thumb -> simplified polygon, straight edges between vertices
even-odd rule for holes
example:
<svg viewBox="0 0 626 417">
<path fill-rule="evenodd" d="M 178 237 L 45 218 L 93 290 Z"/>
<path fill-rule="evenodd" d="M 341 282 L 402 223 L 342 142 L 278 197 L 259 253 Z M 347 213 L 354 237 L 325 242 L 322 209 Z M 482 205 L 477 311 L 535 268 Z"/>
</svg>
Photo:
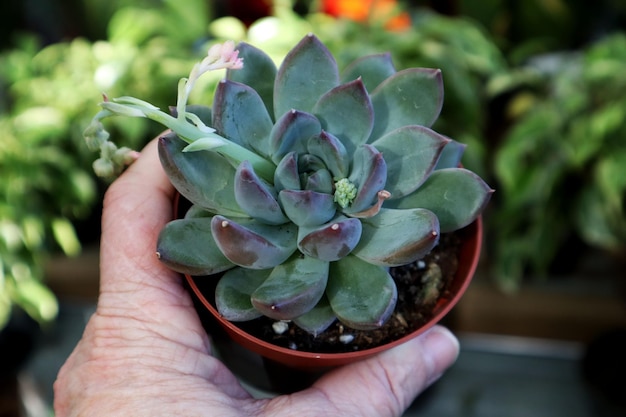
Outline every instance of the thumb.
<svg viewBox="0 0 626 417">
<path fill-rule="evenodd" d="M 367 360 L 346 366 L 326 375 L 316 382 L 313 387 L 322 392 L 325 398 L 335 405 L 340 412 L 336 415 L 385 416 L 400 416 L 418 394 L 439 378 L 444 371 L 456 361 L 459 351 L 459 343 L 455 336 L 447 329 L 441 326 L 435 326 L 427 332 L 395 348 Z"/>
</svg>

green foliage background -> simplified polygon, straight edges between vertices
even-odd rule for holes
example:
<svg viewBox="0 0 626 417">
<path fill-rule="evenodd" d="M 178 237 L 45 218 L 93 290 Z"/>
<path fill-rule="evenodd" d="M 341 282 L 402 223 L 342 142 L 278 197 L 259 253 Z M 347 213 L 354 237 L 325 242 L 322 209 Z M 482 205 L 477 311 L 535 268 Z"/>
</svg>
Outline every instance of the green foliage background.
<svg viewBox="0 0 626 417">
<path fill-rule="evenodd" d="M 28 2 L 3 2 L 0 8 L 0 286 L 0 329 L 16 304 L 42 323 L 53 318 L 57 310 L 55 297 L 42 282 L 44 261 L 53 253 L 78 254 L 86 231 L 76 230 L 82 219 L 95 215 L 106 184 L 96 181 L 90 168 L 94 157 L 83 144 L 82 131 L 96 111 L 101 94 L 138 96 L 162 108 L 175 103 L 176 83 L 206 53 L 207 45 L 215 39 L 247 40 L 269 52 L 278 61 L 306 32 L 316 32 L 343 64 L 366 53 L 390 52 L 397 67 L 420 66 L 442 68 L 446 98 L 437 130 L 469 145 L 464 164 L 481 174 L 497 191 L 485 217 L 487 228 L 486 262 L 497 283 L 506 290 L 518 287 L 526 276 L 546 274 L 555 258 L 573 238 L 588 246 L 623 255 L 626 249 L 626 150 L 626 102 L 622 92 L 626 90 L 626 37 L 622 27 L 626 19 L 626 6 L 617 0 L 602 0 L 591 7 L 582 0 L 567 2 L 561 0 L 520 2 L 463 0 L 446 2 L 412 1 L 401 2 L 411 13 L 413 26 L 405 32 L 389 32 L 381 22 L 354 23 L 315 13 L 317 1 L 297 1 L 298 15 L 289 0 L 276 0 L 273 15 L 258 20 L 247 29 L 237 18 L 215 16 L 219 1 L 135 0 L 32 0 Z M 139 148 L 158 132 L 157 127 L 138 119 L 111 120 L 109 128 L 123 145 Z M 207 79 L 191 101 L 209 102 L 217 77 Z"/>
</svg>

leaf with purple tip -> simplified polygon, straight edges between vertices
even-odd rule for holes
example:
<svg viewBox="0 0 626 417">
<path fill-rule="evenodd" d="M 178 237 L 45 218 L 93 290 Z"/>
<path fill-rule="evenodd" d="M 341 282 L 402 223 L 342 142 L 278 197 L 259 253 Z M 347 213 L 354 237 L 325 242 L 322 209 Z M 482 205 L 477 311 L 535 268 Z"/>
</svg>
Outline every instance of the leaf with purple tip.
<svg viewBox="0 0 626 417">
<path fill-rule="evenodd" d="M 323 193 L 332 194 L 334 193 L 334 183 L 333 178 L 330 172 L 326 169 L 320 169 L 307 176 L 304 182 L 304 189 Z"/>
<path fill-rule="evenodd" d="M 310 138 L 307 144 L 307 149 L 309 153 L 318 157 L 323 161 L 334 178 L 345 178 L 348 174 L 350 160 L 348 152 L 342 142 L 332 134 L 322 130 L 320 134 Z"/>
<path fill-rule="evenodd" d="M 411 68 L 399 72 L 390 77 L 377 87 L 371 94 L 375 117 L 374 128 L 370 137 L 370 142 L 397 128 L 408 125 L 421 125 L 429 127 L 435 122 L 441 111 L 443 103 L 443 84 L 441 71 L 427 68 Z"/>
<path fill-rule="evenodd" d="M 297 153 L 292 151 L 286 154 L 279 162 L 275 171 L 274 178 L 274 187 L 277 192 L 279 192 L 284 189 L 295 190 L 301 189 L 300 179 L 300 175 L 298 171 L 298 158 Z"/>
<path fill-rule="evenodd" d="M 230 269 L 234 266 L 222 253 L 216 244 L 211 233 L 211 217 L 194 218 L 174 220 L 166 224 L 159 234 L 156 251 L 160 261 L 172 269 L 178 272 L 193 275 L 210 275 Z"/>
<path fill-rule="evenodd" d="M 373 109 L 370 97 L 361 80 L 357 79 L 334 88 L 322 96 L 313 109 L 313 113 L 319 118 L 323 129 L 335 135 L 344 145 L 349 155 L 360 145 L 367 142 L 373 127 L 374 119 Z"/>
<path fill-rule="evenodd" d="M 297 249 L 297 227 L 291 223 L 275 226 L 264 224 L 252 219 L 242 218 L 235 220 L 218 215 L 211 220 L 211 231 L 217 245 L 222 253 L 233 263 L 240 266 L 253 269 L 263 269 L 272 268 L 288 259 Z"/>
<path fill-rule="evenodd" d="M 383 154 L 387 168 L 387 178 L 385 189 L 391 193 L 391 199 L 400 198 L 414 191 L 425 181 L 434 169 L 444 148 L 450 140 L 426 127 L 414 125 L 410 125 L 394 130 L 371 144 Z"/>
<path fill-rule="evenodd" d="M 213 104 L 213 122 L 212 127 L 216 129 L 219 134 L 240 145 L 256 151 L 263 156 L 269 156 L 269 137 L 273 122 L 261 98 L 254 89 L 244 84 L 228 80 L 223 80 L 218 84 L 215 94 Z"/>
<path fill-rule="evenodd" d="M 231 69 L 227 70 L 227 79 L 245 84 L 253 88 L 259 95 L 262 99 L 270 115 L 273 115 L 273 97 L 274 81 L 277 71 L 276 66 L 271 58 L 263 51 L 245 42 L 240 42 L 237 47 L 239 54 L 238 56 L 243 59 L 244 63 L 243 68 L 235 70 Z"/>
<path fill-rule="evenodd" d="M 255 309 L 251 301 L 251 295 L 267 278 L 272 270 L 270 269 L 257 270 L 235 267 L 224 274 L 220 279 L 215 290 L 215 297 L 216 307 L 220 314 L 227 320 L 236 322 L 252 320 L 262 316 L 262 313 Z"/>
<path fill-rule="evenodd" d="M 306 313 L 315 307 L 324 294 L 328 278 L 328 262 L 308 257 L 294 256 L 286 262 L 279 265 L 274 268 L 267 279 L 255 290 L 251 297 L 252 303 L 256 309 L 268 317 L 280 320 L 289 320 Z"/>
<path fill-rule="evenodd" d="M 372 330 L 380 327 L 386 322 L 393 312 L 397 301 L 397 289 L 395 283 L 389 273 L 382 267 L 370 264 L 354 256 L 347 256 L 339 261 L 331 263 L 326 293 L 333 311 L 341 322 L 352 328 L 362 330 Z"/>
<path fill-rule="evenodd" d="M 319 225 L 325 223 L 334 217 L 336 210 L 333 194 L 321 193 L 309 190 L 282 190 L 278 197 L 286 215 L 292 222 L 299 226 L 310 226 Z"/>
<path fill-rule="evenodd" d="M 387 177 L 387 169 L 385 161 L 382 154 L 372 145 L 365 144 L 360 146 L 356 151 L 353 158 L 353 166 L 349 178 L 350 181 L 357 186 L 357 194 L 350 206 L 343 210 L 347 214 L 362 212 L 372 207 L 377 201 L 378 192 L 384 189 Z"/>
<path fill-rule="evenodd" d="M 391 59 L 390 53 L 381 53 L 362 57 L 355 60 L 345 68 L 341 75 L 342 82 L 352 81 L 361 77 L 363 83 L 368 91 L 372 92 L 376 87 L 386 79 L 396 73 L 396 71 Z"/>
<path fill-rule="evenodd" d="M 332 262 L 347 256 L 354 248 L 358 243 L 361 237 L 362 229 L 360 220 L 355 218 L 349 218 L 340 215 L 331 221 L 323 225 L 315 227 L 300 227 L 298 233 L 298 247 L 301 252 L 309 256 Z"/>
<path fill-rule="evenodd" d="M 248 161 L 243 161 L 236 170 L 234 187 L 236 200 L 239 205 L 249 216 L 268 224 L 275 225 L 286 223 L 288 219 L 283 213 L 281 208 L 277 200 L 277 196 L 275 190 L 256 175 L 252 166 Z"/>
<path fill-rule="evenodd" d="M 336 61 L 328 49 L 315 35 L 309 34 L 302 39 L 285 57 L 277 73 L 274 89 L 274 105 L 276 118 L 293 109 L 308 112 L 312 110 L 315 104 L 322 95 L 339 84 L 339 75 Z"/>
<path fill-rule="evenodd" d="M 451 139 L 446 145 L 443 150 L 440 157 L 435 169 L 456 168 L 460 165 L 462 157 L 467 146 L 467 145 Z"/>
<path fill-rule="evenodd" d="M 299 327 L 315 337 L 324 331 L 335 322 L 336 317 L 326 296 L 323 296 L 316 306 L 308 312 L 293 319 L 293 322 Z"/>
<path fill-rule="evenodd" d="M 353 251 L 354 255 L 372 264 L 387 266 L 397 266 L 409 263 L 420 259 L 431 251 L 437 244 L 439 240 L 439 223 L 436 215 L 427 209 L 407 209 L 403 210 L 383 209 L 376 216 L 366 219 L 362 219 L 363 230 L 361 242 Z"/>
<path fill-rule="evenodd" d="M 417 207 L 425 208 L 435 213 L 439 220 L 442 233 L 454 231 L 471 224 L 483 211 L 494 191 L 476 174 L 463 168 L 447 168 L 445 169 L 435 170 L 424 184 L 411 194 L 401 199 L 390 201 L 388 206 L 403 209 Z"/>
<path fill-rule="evenodd" d="M 237 216 L 247 216 L 236 201 L 234 189 L 234 180 L 235 168 L 222 156 L 214 152 L 181 152 L 187 144 L 174 133 L 169 133 L 158 138 L 158 152 L 162 167 L 174 186 L 186 199 L 199 206 L 214 213 Z"/>
<path fill-rule="evenodd" d="M 286 113 L 277 120 L 270 133 L 269 139 L 270 151 L 272 160 L 277 164 L 288 153 L 293 151 L 299 154 L 305 153 L 307 144 L 309 138 L 318 135 L 321 131 L 321 126 L 317 118 L 311 114 L 301 111 L 293 110 Z"/>
</svg>

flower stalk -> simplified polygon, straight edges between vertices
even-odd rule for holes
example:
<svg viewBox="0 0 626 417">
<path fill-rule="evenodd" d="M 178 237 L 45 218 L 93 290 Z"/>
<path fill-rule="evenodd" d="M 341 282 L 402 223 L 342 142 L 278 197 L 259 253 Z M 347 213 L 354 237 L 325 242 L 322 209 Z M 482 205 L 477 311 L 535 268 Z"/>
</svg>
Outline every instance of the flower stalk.
<svg viewBox="0 0 626 417">
<path fill-rule="evenodd" d="M 84 133 L 87 144 L 93 150 L 100 151 L 100 158 L 93 164 L 97 175 L 105 177 L 117 176 L 138 157 L 138 152 L 125 148 L 119 148 L 112 142 L 101 121 L 107 117 L 118 116 L 145 118 L 155 121 L 178 134 L 181 139 L 190 144 L 185 150 L 186 152 L 199 151 L 214 151 L 226 157 L 235 167 L 245 160 L 249 161 L 261 177 L 268 181 L 273 182 L 275 165 L 257 154 L 217 134 L 213 128 L 206 126 L 197 115 L 186 111 L 189 96 L 197 80 L 206 72 L 224 69 L 241 69 L 244 61 L 239 57 L 232 41 L 228 41 L 223 44 L 217 44 L 210 48 L 206 57 L 194 66 L 188 78 L 183 78 L 179 81 L 176 110 L 177 116 L 173 117 L 150 103 L 133 97 L 126 96 L 110 99 L 104 95 L 104 101 L 99 105 L 104 109 L 96 115 Z"/>
</svg>

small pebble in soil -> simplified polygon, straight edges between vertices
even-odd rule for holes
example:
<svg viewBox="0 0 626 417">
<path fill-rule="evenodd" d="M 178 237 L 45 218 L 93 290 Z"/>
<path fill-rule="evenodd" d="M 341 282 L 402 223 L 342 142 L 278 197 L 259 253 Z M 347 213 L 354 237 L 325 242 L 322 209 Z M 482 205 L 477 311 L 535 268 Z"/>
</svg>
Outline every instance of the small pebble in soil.
<svg viewBox="0 0 626 417">
<path fill-rule="evenodd" d="M 277 321 L 272 324 L 272 327 L 275 333 L 279 335 L 284 333 L 288 330 L 289 326 L 288 322 L 284 321 Z"/>
<path fill-rule="evenodd" d="M 352 342 L 354 340 L 354 336 L 351 334 L 341 334 L 343 335 L 339 336 L 339 341 L 344 344 L 348 344 Z"/>
<path fill-rule="evenodd" d="M 426 263 L 422 260 L 420 260 L 416 262 L 416 265 L 417 269 L 421 270 L 425 268 L 426 267 Z"/>
</svg>

